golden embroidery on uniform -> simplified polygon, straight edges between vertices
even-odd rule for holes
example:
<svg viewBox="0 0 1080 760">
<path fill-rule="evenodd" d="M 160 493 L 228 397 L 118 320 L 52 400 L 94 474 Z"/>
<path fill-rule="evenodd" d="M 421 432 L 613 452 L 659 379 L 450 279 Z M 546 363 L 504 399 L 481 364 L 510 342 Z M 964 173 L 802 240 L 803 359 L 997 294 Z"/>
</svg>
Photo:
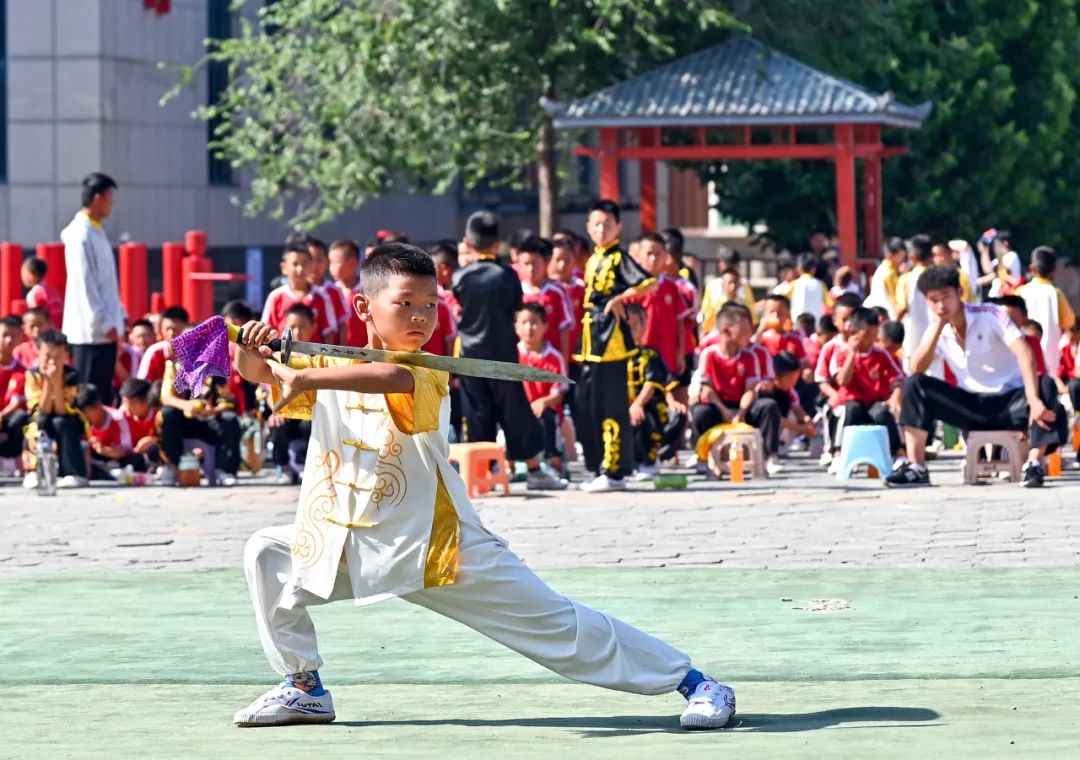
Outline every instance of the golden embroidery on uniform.
<svg viewBox="0 0 1080 760">
<path fill-rule="evenodd" d="M 332 450 L 327 452 L 316 461 L 316 466 L 324 471 L 324 475 L 314 487 L 307 503 L 304 508 L 303 519 L 297 527 L 291 547 L 291 554 L 298 558 L 302 568 L 311 567 L 319 561 L 325 551 L 326 537 L 319 527 L 325 518 L 333 513 L 337 497 L 334 481 L 341 467 L 341 458 L 338 452 Z"/>
<path fill-rule="evenodd" d="M 371 502 L 377 509 L 382 507 L 385 501 L 386 506 L 395 506 L 403 501 L 407 493 L 407 481 L 401 462 L 402 446 L 397 441 L 393 430 L 387 428 L 383 433 L 383 439 L 379 447 L 375 473 L 375 482 L 372 489 Z"/>
<path fill-rule="evenodd" d="M 603 455 L 602 464 L 602 469 L 608 471 L 619 471 L 620 449 L 620 426 L 614 419 L 606 418 L 602 424 Z"/>
</svg>

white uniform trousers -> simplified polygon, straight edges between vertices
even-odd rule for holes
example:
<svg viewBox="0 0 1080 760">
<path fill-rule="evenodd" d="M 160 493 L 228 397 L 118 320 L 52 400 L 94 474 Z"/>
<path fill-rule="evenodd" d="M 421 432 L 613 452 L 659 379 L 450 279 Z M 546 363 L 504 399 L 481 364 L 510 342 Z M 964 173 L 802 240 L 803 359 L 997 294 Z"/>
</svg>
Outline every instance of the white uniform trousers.
<svg viewBox="0 0 1080 760">
<path fill-rule="evenodd" d="M 497 538 L 476 525 L 461 523 L 460 565 L 456 583 L 406 594 L 402 598 L 460 622 L 565 677 L 585 683 L 628 692 L 650 695 L 673 692 L 691 667 L 689 657 L 673 647 L 617 619 L 580 605 L 552 590 Z M 354 597 L 344 562 L 329 600 L 292 587 L 290 549 L 293 525 L 263 529 L 252 536 L 245 549 L 244 565 L 262 646 L 271 666 L 282 675 L 318 669 L 323 663 L 318 653 L 315 627 L 306 607 Z"/>
</svg>

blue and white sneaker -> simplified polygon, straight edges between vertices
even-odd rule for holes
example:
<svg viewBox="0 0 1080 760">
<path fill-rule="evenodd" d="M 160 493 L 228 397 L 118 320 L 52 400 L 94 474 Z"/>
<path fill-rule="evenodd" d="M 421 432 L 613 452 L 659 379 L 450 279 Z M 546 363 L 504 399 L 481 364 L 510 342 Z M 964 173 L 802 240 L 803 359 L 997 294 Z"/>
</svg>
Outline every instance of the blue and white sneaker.
<svg viewBox="0 0 1080 760">
<path fill-rule="evenodd" d="M 239 727 L 256 727 L 298 724 L 314 724 L 329 723 L 335 720 L 335 715 L 331 693 L 325 690 L 317 697 L 284 682 L 272 688 L 255 700 L 247 707 L 235 713 L 233 721 Z"/>
<path fill-rule="evenodd" d="M 688 697 L 688 704 L 680 718 L 681 728 L 689 730 L 708 730 L 724 727 L 736 712 L 736 699 L 733 689 L 708 678 L 699 684 Z"/>
</svg>

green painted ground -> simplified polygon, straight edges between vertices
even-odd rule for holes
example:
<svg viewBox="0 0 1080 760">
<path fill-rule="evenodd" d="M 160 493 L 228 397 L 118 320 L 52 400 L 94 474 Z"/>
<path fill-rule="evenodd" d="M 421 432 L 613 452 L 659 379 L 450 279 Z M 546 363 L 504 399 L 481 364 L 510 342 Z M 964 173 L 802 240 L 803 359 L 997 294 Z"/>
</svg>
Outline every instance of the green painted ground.
<svg viewBox="0 0 1080 760">
<path fill-rule="evenodd" d="M 38 683 L 22 709 L 0 714 L 0 757 L 255 757 L 290 749 L 293 756 L 583 756 L 656 757 L 677 750 L 720 749 L 755 757 L 836 756 L 1064 756 L 1080 744 L 1080 569 L 949 571 L 866 570 L 798 572 L 626 568 L 566 570 L 544 574 L 557 589 L 658 634 L 693 654 L 696 664 L 737 687 L 741 721 L 735 729 L 710 736 L 677 733 L 678 697 L 641 698 L 567 683 L 465 628 L 401 601 L 357 609 L 346 603 L 316 609 L 326 679 L 335 695 L 340 723 L 332 727 L 249 730 L 231 728 L 230 715 L 274 680 L 259 651 L 241 572 L 0 579 L 0 656 L 8 685 Z M 850 606 L 830 613 L 797 609 L 816 599 L 844 600 Z"/>
</svg>

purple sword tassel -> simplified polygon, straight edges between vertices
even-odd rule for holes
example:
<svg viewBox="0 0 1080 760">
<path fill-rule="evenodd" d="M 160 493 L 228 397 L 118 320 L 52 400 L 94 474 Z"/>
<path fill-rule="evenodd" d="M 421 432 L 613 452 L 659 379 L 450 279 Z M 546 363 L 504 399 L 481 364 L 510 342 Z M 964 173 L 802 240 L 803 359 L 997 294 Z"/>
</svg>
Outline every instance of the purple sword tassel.
<svg viewBox="0 0 1080 760">
<path fill-rule="evenodd" d="M 177 374 L 173 384 L 177 392 L 189 391 L 196 396 L 203 392 L 207 378 L 214 377 L 228 378 L 232 372 L 228 346 L 229 342 L 226 324 L 222 316 L 216 315 L 183 333 L 171 341 L 177 367 Z"/>
</svg>

